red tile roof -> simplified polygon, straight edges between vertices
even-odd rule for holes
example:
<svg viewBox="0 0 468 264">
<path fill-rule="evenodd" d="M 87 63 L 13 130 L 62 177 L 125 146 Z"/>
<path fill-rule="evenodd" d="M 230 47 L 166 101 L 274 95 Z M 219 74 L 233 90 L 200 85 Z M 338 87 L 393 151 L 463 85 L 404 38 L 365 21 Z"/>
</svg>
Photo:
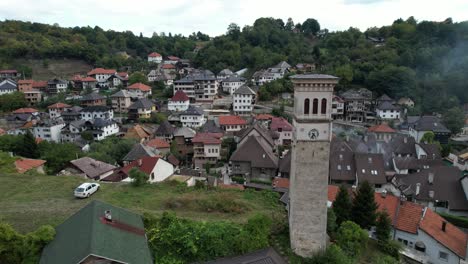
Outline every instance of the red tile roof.
<svg viewBox="0 0 468 264">
<path fill-rule="evenodd" d="M 272 184 L 273 188 L 289 188 L 290 184 L 290 182 L 288 178 L 283 178 L 277 177 L 273 180 Z"/>
<path fill-rule="evenodd" d="M 197 133 L 193 139 L 192 140 L 193 143 L 213 144 L 221 144 L 221 142 L 220 138 L 222 137 L 222 133 Z"/>
<path fill-rule="evenodd" d="M 467 245 L 467 235 L 461 230 L 453 225 L 449 223 L 443 218 L 428 207 L 420 224 L 420 229 L 421 229 L 440 243 L 444 245 L 455 253 L 460 257 L 465 258 Z M 442 230 L 442 223 L 446 222 L 445 231 Z"/>
<path fill-rule="evenodd" d="M 274 117 L 272 115 L 268 114 L 260 114 L 256 115 L 255 119 L 258 120 L 270 120 Z"/>
<path fill-rule="evenodd" d="M 32 108 L 20 108 L 14 111 L 13 112 L 13 113 L 18 114 L 30 114 L 38 112 L 40 112 L 36 109 Z"/>
<path fill-rule="evenodd" d="M 17 70 L 0 70 L 0 73 L 12 73 L 16 74 L 17 72 Z"/>
<path fill-rule="evenodd" d="M 381 211 L 386 211 L 391 219 L 392 223 L 394 223 L 398 206 L 400 201 L 398 197 L 394 196 L 395 195 L 387 194 L 384 198 L 381 193 L 375 193 L 374 197 L 376 202 L 378 206 L 378 211 L 383 212 Z"/>
<path fill-rule="evenodd" d="M 46 163 L 46 161 L 45 160 L 31 159 L 22 158 L 15 161 L 15 166 L 17 170 L 19 173 L 23 173 L 35 168 L 39 167 Z"/>
<path fill-rule="evenodd" d="M 89 76 L 99 74 L 108 74 L 110 75 L 116 73 L 116 70 L 114 69 L 94 68 L 96 69 L 93 69 L 89 72 L 86 74 Z"/>
<path fill-rule="evenodd" d="M 383 133 L 395 133 L 396 131 L 387 125 L 385 124 L 379 124 L 381 125 L 376 125 L 368 128 L 369 133 L 370 132 Z"/>
<path fill-rule="evenodd" d="M 395 224 L 396 229 L 410 233 L 416 234 L 420 220 L 421 219 L 424 207 L 418 204 L 410 202 L 404 202 L 399 208 L 397 218 Z"/>
<path fill-rule="evenodd" d="M 332 185 L 328 185 L 328 201 L 333 202 L 334 202 L 338 193 L 339 189 L 339 187 L 337 186 Z"/>
<path fill-rule="evenodd" d="M 0 128 L 0 135 L 4 135 L 6 132 L 4 129 Z"/>
<path fill-rule="evenodd" d="M 223 126 L 226 125 L 246 125 L 247 123 L 247 121 L 239 116 L 235 115 L 229 115 L 225 116 L 219 116 L 219 125 Z"/>
<path fill-rule="evenodd" d="M 164 140 L 159 138 L 156 138 L 151 140 L 147 142 L 146 141 L 146 145 L 157 149 L 166 148 L 170 148 L 170 144 Z"/>
<path fill-rule="evenodd" d="M 84 82 L 94 82 L 98 81 L 94 78 L 89 76 L 88 77 L 82 78 L 81 81 Z"/>
<path fill-rule="evenodd" d="M 149 54 L 148 57 L 162 57 L 161 54 L 160 54 L 156 52 L 153 52 Z"/>
<path fill-rule="evenodd" d="M 128 77 L 128 73 L 126 72 L 118 72 L 117 75 L 118 75 L 123 78 L 124 78 Z"/>
<path fill-rule="evenodd" d="M 175 66 L 172 64 L 163 64 L 162 67 L 162 69 L 175 69 Z"/>
<path fill-rule="evenodd" d="M 68 108 L 72 107 L 70 105 L 59 102 L 48 106 L 47 108 L 50 109 L 57 109 L 64 108 Z"/>
<path fill-rule="evenodd" d="M 169 60 L 176 61 L 180 60 L 180 58 L 175 56 L 169 56 L 167 57 Z"/>
<path fill-rule="evenodd" d="M 32 84 L 33 82 L 33 80 L 20 80 L 19 79 L 18 84 Z"/>
<path fill-rule="evenodd" d="M 279 127 L 280 129 L 281 127 L 282 131 L 292 131 L 293 129 L 292 125 L 285 119 L 281 117 L 273 117 L 272 120 L 270 127 L 271 130 L 274 131 L 278 131 Z"/>
<path fill-rule="evenodd" d="M 142 83 L 136 83 L 129 86 L 128 85 L 128 89 L 138 89 L 142 91 L 150 91 L 151 89 L 151 87 Z"/>
<path fill-rule="evenodd" d="M 171 101 L 188 101 L 190 100 L 188 96 L 187 97 L 186 93 L 181 90 L 178 90 L 171 99 Z"/>
<path fill-rule="evenodd" d="M 40 88 L 47 87 L 47 81 L 33 81 L 33 88 Z"/>
<path fill-rule="evenodd" d="M 134 161 L 122 168 L 122 172 L 128 175 L 130 170 L 133 168 L 137 168 L 141 171 L 149 175 L 150 175 L 152 171 L 156 165 L 160 157 L 158 156 L 152 157 L 146 156 L 142 158 Z M 141 167 L 139 164 L 140 160 L 141 162 Z"/>
</svg>

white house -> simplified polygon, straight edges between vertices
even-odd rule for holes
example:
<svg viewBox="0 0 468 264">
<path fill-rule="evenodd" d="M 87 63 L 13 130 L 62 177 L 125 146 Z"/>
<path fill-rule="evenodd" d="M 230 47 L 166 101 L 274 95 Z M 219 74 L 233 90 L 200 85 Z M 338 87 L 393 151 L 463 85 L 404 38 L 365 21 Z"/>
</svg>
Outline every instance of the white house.
<svg viewBox="0 0 468 264">
<path fill-rule="evenodd" d="M 52 94 L 65 93 L 68 87 L 68 81 L 57 79 L 52 79 L 47 82 L 47 87 L 48 93 Z"/>
<path fill-rule="evenodd" d="M 244 85 L 245 85 L 246 81 L 245 78 L 233 75 L 225 79 L 223 79 L 221 83 L 223 92 L 224 92 L 228 93 L 232 95 L 238 88 Z"/>
<path fill-rule="evenodd" d="M 196 128 L 200 127 L 204 125 L 206 121 L 203 110 L 197 107 L 193 106 L 189 106 L 189 108 L 180 115 L 180 120 L 183 126 L 186 127 Z"/>
<path fill-rule="evenodd" d="M 114 69 L 110 69 L 96 68 L 87 73 L 87 75 L 92 77 L 96 79 L 98 83 L 100 83 L 107 82 L 107 81 L 112 75 L 116 74 L 116 70 Z"/>
<path fill-rule="evenodd" d="M 61 142 L 74 142 L 81 138 L 81 133 L 85 131 L 86 129 L 86 125 L 85 127 L 86 120 L 74 120 L 76 121 L 72 121 L 64 127 L 62 128 L 61 133 Z"/>
<path fill-rule="evenodd" d="M 88 120 L 92 120 L 98 118 L 110 120 L 113 119 L 114 115 L 112 108 L 105 106 L 89 106 L 81 110 L 80 115 L 81 113 L 81 119 L 88 121 Z"/>
<path fill-rule="evenodd" d="M 171 111 L 185 111 L 189 108 L 190 104 L 190 100 L 188 96 L 181 90 L 178 90 L 174 95 L 168 102 L 168 110 Z"/>
<path fill-rule="evenodd" d="M 37 138 L 41 138 L 48 141 L 59 142 L 61 141 L 61 131 L 65 124 L 62 120 L 59 119 L 55 120 L 50 119 L 48 120 L 42 121 L 38 123 L 37 123 L 35 127 L 33 127 L 33 135 Z"/>
<path fill-rule="evenodd" d="M 162 55 L 156 52 L 153 52 L 148 55 L 148 62 L 155 63 L 161 63 L 163 58 Z"/>
<path fill-rule="evenodd" d="M 224 131 L 229 132 L 239 131 L 247 127 L 247 121 L 239 116 L 235 115 L 227 115 L 225 116 L 220 116 L 218 117 L 218 121 L 219 125 Z"/>
<path fill-rule="evenodd" d="M 14 81 L 7 79 L 1 82 L 0 83 L 0 95 L 11 93 L 17 91 L 17 85 Z"/>
<path fill-rule="evenodd" d="M 173 165 L 158 156 L 153 157 L 145 156 L 130 163 L 123 168 L 122 167 L 122 172 L 128 176 L 130 170 L 137 167 L 141 171 L 149 176 L 148 182 L 153 183 L 160 182 L 165 180 L 169 177 L 174 174 L 174 169 Z M 128 177 L 123 180 L 125 182 L 130 182 L 133 180 Z"/>
<path fill-rule="evenodd" d="M 117 134 L 119 131 L 119 127 L 116 122 L 106 119 L 97 118 L 92 120 L 87 120 L 84 125 L 85 125 L 87 132 L 88 130 L 92 133 L 94 140 L 98 140 L 96 141 L 102 140 L 109 136 Z"/>
<path fill-rule="evenodd" d="M 61 116 L 61 113 L 67 109 L 71 108 L 71 106 L 67 104 L 61 103 L 60 102 L 48 106 L 49 116 L 51 118 L 56 118 Z"/>
<path fill-rule="evenodd" d="M 253 107 L 255 103 L 255 97 L 256 93 L 246 85 L 244 85 L 239 88 L 233 93 L 233 110 L 235 114 L 243 115 L 247 115 L 252 113 Z"/>
<path fill-rule="evenodd" d="M 260 86 L 268 82 L 270 82 L 277 79 L 283 78 L 285 74 L 289 72 L 289 69 L 292 67 L 287 62 L 283 61 L 276 65 L 267 69 L 268 70 L 262 70 L 255 72 L 252 78 L 252 82 Z"/>
<path fill-rule="evenodd" d="M 142 83 L 135 83 L 127 87 L 129 93 L 132 98 L 147 98 L 152 94 L 151 87 Z"/>
<path fill-rule="evenodd" d="M 400 119 L 401 115 L 401 108 L 398 106 L 391 103 L 387 101 L 382 101 L 376 108 L 377 117 L 381 119 L 388 120 L 395 120 Z"/>
</svg>

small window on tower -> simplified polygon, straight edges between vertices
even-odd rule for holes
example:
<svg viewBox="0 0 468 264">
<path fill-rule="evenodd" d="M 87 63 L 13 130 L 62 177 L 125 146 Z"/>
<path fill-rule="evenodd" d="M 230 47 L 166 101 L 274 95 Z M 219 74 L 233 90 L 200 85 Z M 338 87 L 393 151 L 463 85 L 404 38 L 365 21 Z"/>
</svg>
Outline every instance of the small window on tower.
<svg viewBox="0 0 468 264">
<path fill-rule="evenodd" d="M 313 101 L 313 105 L 312 114 L 318 114 L 318 99 L 314 99 Z"/>
<path fill-rule="evenodd" d="M 326 114 L 327 103 L 327 99 L 323 98 L 325 99 L 322 99 L 321 104 L 321 114 Z"/>
<path fill-rule="evenodd" d="M 310 110 L 310 98 L 309 100 L 308 98 L 304 100 L 304 114 L 309 114 Z"/>
</svg>

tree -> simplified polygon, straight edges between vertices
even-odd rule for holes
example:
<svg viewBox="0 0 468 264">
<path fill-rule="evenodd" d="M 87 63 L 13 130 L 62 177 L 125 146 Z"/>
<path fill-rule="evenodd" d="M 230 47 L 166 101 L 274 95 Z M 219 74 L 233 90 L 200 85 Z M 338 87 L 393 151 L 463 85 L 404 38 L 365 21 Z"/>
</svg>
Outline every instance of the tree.
<svg viewBox="0 0 468 264">
<path fill-rule="evenodd" d="M 391 221 L 387 212 L 383 211 L 384 212 L 379 212 L 378 215 L 376 223 L 376 236 L 379 241 L 384 242 L 388 242 L 391 238 Z"/>
<path fill-rule="evenodd" d="M 15 93 L 11 93 L 0 95 L 0 111 L 7 112 L 18 109 L 19 108 L 25 107 L 27 106 L 27 102 L 25 98 L 23 93 L 19 92 L 13 92 Z"/>
<path fill-rule="evenodd" d="M 362 229 L 355 223 L 351 221 L 347 221 L 342 223 L 337 232 L 336 243 L 347 255 L 353 258 L 358 257 L 366 246 L 367 245 L 368 235 L 366 231 Z"/>
<path fill-rule="evenodd" d="M 136 83 L 139 83 L 148 84 L 148 81 L 146 75 L 141 72 L 136 72 L 132 74 L 131 74 L 128 81 L 129 85 Z"/>
<path fill-rule="evenodd" d="M 353 78 L 353 70 L 350 64 L 344 64 L 346 65 L 341 65 L 336 68 L 335 70 L 335 74 L 339 77 L 340 77 L 340 83 L 344 85 L 344 86 L 348 86 L 352 82 Z"/>
<path fill-rule="evenodd" d="M 333 210 L 336 216 L 336 223 L 339 227 L 343 222 L 350 220 L 351 218 L 352 201 L 350 199 L 348 191 L 344 185 L 341 185 L 338 192 L 335 200 L 333 203 Z"/>
<path fill-rule="evenodd" d="M 422 139 L 421 137 L 420 143 L 424 143 L 425 142 L 430 144 L 434 143 L 435 135 L 432 131 L 429 131 L 424 133 Z"/>
<path fill-rule="evenodd" d="M 363 181 L 365 182 L 361 183 L 355 196 L 353 202 L 351 215 L 351 219 L 357 224 L 363 228 L 368 229 L 375 224 L 376 216 L 377 205 L 375 201 L 374 190 L 368 181 Z"/>
<path fill-rule="evenodd" d="M 308 34 L 315 35 L 320 29 L 320 25 L 317 20 L 312 18 L 309 18 L 305 21 L 304 21 L 301 27 L 303 33 Z"/>
<path fill-rule="evenodd" d="M 53 174 L 57 173 L 68 165 L 70 161 L 78 158 L 81 154 L 80 149 L 75 145 L 71 143 L 57 143 L 44 141 L 39 144 L 39 150 L 41 159 L 47 160 L 46 166 L 49 174 Z"/>
<path fill-rule="evenodd" d="M 18 155 L 29 158 L 34 158 L 32 159 L 38 158 L 40 154 L 39 151 L 35 138 L 31 132 L 31 131 L 27 130 L 26 134 L 23 136 L 18 149 Z"/>
<path fill-rule="evenodd" d="M 336 220 L 336 216 L 333 210 L 332 209 L 328 209 L 330 210 L 327 210 L 327 232 L 330 237 L 334 237 L 335 231 L 336 233 L 337 225 Z"/>
<path fill-rule="evenodd" d="M 92 132 L 88 131 L 83 131 L 81 134 L 81 138 L 87 141 L 92 141 L 94 138 Z"/>
<path fill-rule="evenodd" d="M 449 109 L 444 113 L 442 118 L 445 125 L 452 133 L 453 134 L 458 134 L 462 129 L 465 123 L 465 115 L 463 111 L 460 107 L 455 106 Z"/>
<path fill-rule="evenodd" d="M 132 185 L 137 187 L 145 184 L 148 182 L 149 176 L 145 173 L 137 168 L 132 168 L 129 172 L 129 176 L 132 180 Z"/>
<path fill-rule="evenodd" d="M 295 25 L 291 17 L 289 19 L 288 17 L 287 23 L 285 25 L 285 30 L 290 31 L 292 31 L 295 27 Z"/>
</svg>

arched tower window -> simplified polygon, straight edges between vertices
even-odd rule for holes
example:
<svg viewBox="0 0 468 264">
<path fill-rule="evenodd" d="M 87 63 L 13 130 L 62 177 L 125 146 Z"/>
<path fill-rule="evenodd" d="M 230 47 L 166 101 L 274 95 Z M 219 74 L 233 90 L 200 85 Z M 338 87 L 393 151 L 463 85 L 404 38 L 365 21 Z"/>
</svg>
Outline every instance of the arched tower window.
<svg viewBox="0 0 468 264">
<path fill-rule="evenodd" d="M 313 105 L 312 114 L 318 114 L 318 99 L 315 98 L 313 101 Z"/>
<path fill-rule="evenodd" d="M 321 102 L 321 114 L 326 114 L 327 103 L 327 99 L 323 98 Z"/>
<path fill-rule="evenodd" d="M 310 98 L 309 100 L 308 98 L 304 100 L 304 114 L 308 115 L 310 112 Z"/>
</svg>

